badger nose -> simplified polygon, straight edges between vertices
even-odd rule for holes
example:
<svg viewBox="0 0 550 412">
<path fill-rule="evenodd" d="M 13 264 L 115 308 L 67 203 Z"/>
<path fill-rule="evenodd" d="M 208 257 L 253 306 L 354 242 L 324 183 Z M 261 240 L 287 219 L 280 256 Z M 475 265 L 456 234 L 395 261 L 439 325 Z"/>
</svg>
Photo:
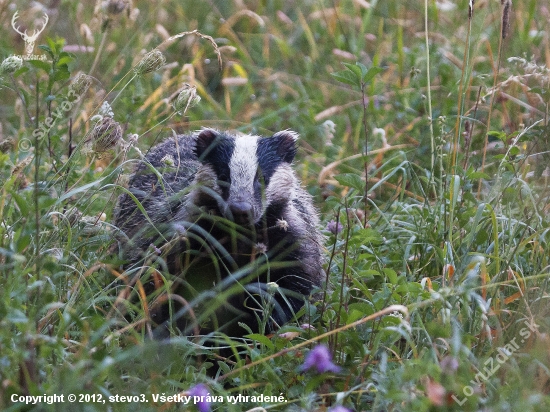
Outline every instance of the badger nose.
<svg viewBox="0 0 550 412">
<path fill-rule="evenodd" d="M 248 223 L 250 219 L 252 212 L 252 206 L 250 202 L 244 201 L 236 201 L 238 202 L 233 202 L 229 204 L 229 208 L 233 217 L 233 220 L 237 223 L 241 224 Z"/>
</svg>

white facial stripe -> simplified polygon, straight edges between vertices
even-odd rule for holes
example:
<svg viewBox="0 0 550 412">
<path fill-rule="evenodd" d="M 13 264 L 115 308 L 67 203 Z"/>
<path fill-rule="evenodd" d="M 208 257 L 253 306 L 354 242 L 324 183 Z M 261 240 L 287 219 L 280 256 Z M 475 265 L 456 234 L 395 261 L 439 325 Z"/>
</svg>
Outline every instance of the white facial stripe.
<svg viewBox="0 0 550 412">
<path fill-rule="evenodd" d="M 231 176 L 230 199 L 250 199 L 253 195 L 253 184 L 258 165 L 256 153 L 258 142 L 258 136 L 240 135 L 235 138 L 235 148 L 229 164 Z"/>
<path fill-rule="evenodd" d="M 294 194 L 293 188 L 299 186 L 295 175 L 290 165 L 283 163 L 276 168 L 270 179 L 269 185 L 266 189 L 266 198 L 267 206 L 274 203 L 284 203 L 293 198 Z"/>
</svg>

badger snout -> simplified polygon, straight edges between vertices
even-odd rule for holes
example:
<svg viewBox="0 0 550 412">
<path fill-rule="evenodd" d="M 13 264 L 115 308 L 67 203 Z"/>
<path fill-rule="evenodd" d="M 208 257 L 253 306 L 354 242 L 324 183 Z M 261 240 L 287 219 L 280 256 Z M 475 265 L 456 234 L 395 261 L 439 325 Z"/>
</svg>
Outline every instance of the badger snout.
<svg viewBox="0 0 550 412">
<path fill-rule="evenodd" d="M 247 224 L 252 222 L 253 207 L 251 203 L 247 201 L 236 201 L 228 203 L 228 206 L 232 216 L 235 223 L 242 224 Z"/>
</svg>

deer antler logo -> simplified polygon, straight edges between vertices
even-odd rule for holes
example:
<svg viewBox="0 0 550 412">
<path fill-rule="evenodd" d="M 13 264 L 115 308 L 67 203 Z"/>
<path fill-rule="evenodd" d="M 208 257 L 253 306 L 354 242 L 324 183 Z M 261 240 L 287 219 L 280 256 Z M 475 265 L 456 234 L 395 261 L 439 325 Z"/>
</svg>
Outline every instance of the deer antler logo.
<svg viewBox="0 0 550 412">
<path fill-rule="evenodd" d="M 19 16 L 18 10 L 16 11 L 12 18 L 12 26 L 17 33 L 19 33 L 26 44 L 25 50 L 27 55 L 31 55 L 34 49 L 35 43 L 39 35 L 45 28 L 47 24 L 49 19 L 48 15 L 44 12 L 43 22 L 44 20 L 42 27 L 33 31 L 32 35 L 28 35 L 26 30 L 22 33 L 17 25 L 16 27 L 16 22 Z"/>
</svg>

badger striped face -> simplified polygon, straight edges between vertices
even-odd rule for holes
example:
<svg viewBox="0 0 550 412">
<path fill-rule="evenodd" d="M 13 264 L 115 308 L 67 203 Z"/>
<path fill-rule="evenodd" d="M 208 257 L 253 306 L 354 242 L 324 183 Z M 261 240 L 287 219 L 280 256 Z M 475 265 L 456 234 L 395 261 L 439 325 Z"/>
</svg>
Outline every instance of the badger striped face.
<svg viewBox="0 0 550 412">
<path fill-rule="evenodd" d="M 296 179 L 290 165 L 296 153 L 296 141 L 298 136 L 293 132 L 287 131 L 279 132 L 270 137 L 262 137 L 247 135 L 234 136 L 209 129 L 205 129 L 198 134 L 195 152 L 199 160 L 205 166 L 197 174 L 210 175 L 209 179 L 199 178 L 204 185 L 207 180 L 216 180 L 217 184 L 215 189 L 219 196 L 218 205 L 223 216 L 240 224 L 256 224 L 261 218 L 269 204 L 284 202 L 291 198 L 292 192 Z"/>
</svg>

